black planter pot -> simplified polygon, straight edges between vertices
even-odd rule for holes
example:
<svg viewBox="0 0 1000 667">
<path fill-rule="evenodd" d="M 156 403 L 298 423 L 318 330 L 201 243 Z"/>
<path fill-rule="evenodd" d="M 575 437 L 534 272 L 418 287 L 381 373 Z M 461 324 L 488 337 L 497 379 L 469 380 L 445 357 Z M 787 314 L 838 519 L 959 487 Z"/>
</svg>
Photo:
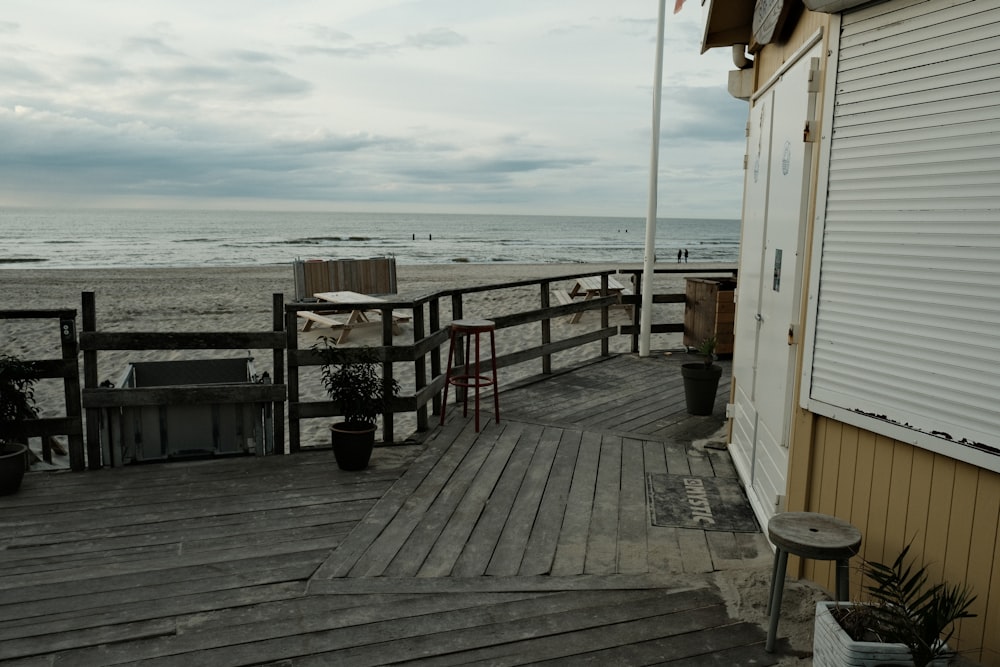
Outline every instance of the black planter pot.
<svg viewBox="0 0 1000 667">
<path fill-rule="evenodd" d="M 708 366 L 701 362 L 682 364 L 682 375 L 684 382 L 687 412 L 693 415 L 710 415 L 713 411 L 723 367 L 715 364 Z"/>
<path fill-rule="evenodd" d="M 0 443 L 0 495 L 7 495 L 15 493 L 19 490 L 26 469 L 27 459 L 27 447 L 19 443 Z"/>
<path fill-rule="evenodd" d="M 361 422 L 341 422 L 330 425 L 333 451 L 339 468 L 343 470 L 354 471 L 363 470 L 368 466 L 374 445 L 376 426 Z"/>
</svg>

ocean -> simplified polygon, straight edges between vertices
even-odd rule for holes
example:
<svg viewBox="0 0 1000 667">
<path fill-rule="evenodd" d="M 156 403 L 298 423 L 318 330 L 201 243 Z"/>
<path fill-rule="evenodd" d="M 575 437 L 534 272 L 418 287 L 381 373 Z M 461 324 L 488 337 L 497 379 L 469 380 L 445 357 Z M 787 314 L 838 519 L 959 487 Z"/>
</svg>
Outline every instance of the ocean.
<svg viewBox="0 0 1000 667">
<path fill-rule="evenodd" d="M 296 259 L 331 259 L 394 256 L 398 264 L 489 263 L 642 263 L 644 250 L 645 220 L 641 218 L 495 215 L 232 211 L 14 209 L 0 209 L 0 268 L 77 268 L 231 266 L 287 263 Z M 687 249 L 690 262 L 737 262 L 740 221 L 666 218 L 657 221 L 656 242 L 659 261 L 675 261 L 678 249 Z"/>
</svg>

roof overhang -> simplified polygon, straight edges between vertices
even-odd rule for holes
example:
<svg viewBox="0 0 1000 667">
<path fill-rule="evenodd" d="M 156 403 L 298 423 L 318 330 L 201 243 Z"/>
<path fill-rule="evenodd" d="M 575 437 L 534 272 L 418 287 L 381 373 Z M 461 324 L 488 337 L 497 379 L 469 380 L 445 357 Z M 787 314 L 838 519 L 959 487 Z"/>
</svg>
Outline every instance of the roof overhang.
<svg viewBox="0 0 1000 667">
<path fill-rule="evenodd" d="M 870 0 L 803 0 L 804 5 L 811 11 L 826 13 L 837 13 L 845 11 L 870 2 Z"/>
<path fill-rule="evenodd" d="M 706 0 L 703 4 L 704 30 L 702 44 L 702 54 L 711 48 L 724 47 L 730 47 L 736 44 L 750 44 L 752 37 L 752 27 L 755 8 L 755 0 Z"/>
</svg>

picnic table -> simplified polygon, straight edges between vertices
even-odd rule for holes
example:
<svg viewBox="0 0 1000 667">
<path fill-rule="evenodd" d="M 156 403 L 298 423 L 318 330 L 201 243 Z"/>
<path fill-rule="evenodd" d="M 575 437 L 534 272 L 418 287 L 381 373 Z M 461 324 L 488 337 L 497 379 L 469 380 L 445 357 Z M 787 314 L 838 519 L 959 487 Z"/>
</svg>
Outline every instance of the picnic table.
<svg viewBox="0 0 1000 667">
<path fill-rule="evenodd" d="M 588 276 L 577 279 L 573 287 L 568 293 L 568 302 L 581 297 L 586 301 L 602 296 L 602 276 Z M 623 304 L 621 299 L 622 295 L 632 294 L 631 290 L 627 288 L 615 278 L 608 276 L 606 295 L 618 297 L 619 304 L 628 311 L 630 308 L 627 304 Z M 571 323 L 578 323 L 584 313 L 582 311 L 573 314 L 570 320 Z"/>
<path fill-rule="evenodd" d="M 346 342 L 351 330 L 358 327 L 380 324 L 382 311 L 361 308 L 358 304 L 384 303 L 384 299 L 351 291 L 315 292 L 313 296 L 322 302 L 316 311 L 299 311 L 298 316 L 306 320 L 302 331 L 309 331 L 314 324 L 321 324 L 341 330 L 336 342 L 340 344 Z M 398 335 L 402 332 L 399 324 L 410 320 L 410 314 L 403 311 L 392 311 L 392 330 L 394 335 Z"/>
<path fill-rule="evenodd" d="M 576 297 L 583 296 L 587 300 L 599 296 L 602 288 L 602 278 L 599 276 L 588 276 L 577 279 L 577 280 L 570 292 L 571 297 Z M 619 281 L 608 275 L 607 282 L 607 291 L 609 295 L 620 294 L 624 293 L 625 287 Z"/>
</svg>

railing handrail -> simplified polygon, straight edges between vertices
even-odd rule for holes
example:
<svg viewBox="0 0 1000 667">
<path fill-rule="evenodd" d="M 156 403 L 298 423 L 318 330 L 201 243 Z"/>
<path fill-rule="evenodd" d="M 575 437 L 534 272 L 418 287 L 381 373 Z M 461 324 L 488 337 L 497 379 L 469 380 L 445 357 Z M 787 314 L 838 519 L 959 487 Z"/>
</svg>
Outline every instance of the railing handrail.
<svg viewBox="0 0 1000 667">
<path fill-rule="evenodd" d="M 433 414 L 440 414 L 440 391 L 445 384 L 441 359 L 442 349 L 449 338 L 447 325 L 440 323 L 440 300 L 448 298 L 452 303 L 452 319 L 462 318 L 462 299 L 464 295 L 538 285 L 540 289 L 540 308 L 508 315 L 490 316 L 498 329 L 542 322 L 541 345 L 502 355 L 495 360 L 497 368 L 542 358 L 542 374 L 551 374 L 551 358 L 554 353 L 596 341 L 602 342 L 601 357 L 609 354 L 608 338 L 620 334 L 631 335 L 633 352 L 637 350 L 638 343 L 643 269 L 612 269 L 588 270 L 545 277 L 438 290 L 415 298 L 390 300 L 383 297 L 367 302 L 351 302 L 351 309 L 382 311 L 382 346 L 372 347 L 381 362 L 384 381 L 390 383 L 394 376 L 393 363 L 410 362 L 414 363 L 415 387 L 413 394 L 401 395 L 391 401 L 389 410 L 383 414 L 383 442 L 393 442 L 393 414 L 400 412 L 416 412 L 418 432 L 428 428 L 427 406 L 430 402 Z M 319 356 L 312 351 L 298 349 L 297 312 L 332 306 L 323 302 L 299 301 L 284 304 L 288 378 L 289 449 L 292 453 L 300 449 L 300 419 L 335 416 L 339 411 L 331 401 L 300 401 L 299 368 L 322 364 Z M 592 276 L 607 276 L 629 274 L 634 276 L 634 294 L 620 297 L 613 295 L 567 304 L 549 306 L 550 284 Z M 553 318 L 596 309 L 601 310 L 601 322 L 597 328 L 559 341 L 551 341 L 550 323 Z M 413 344 L 397 345 L 393 342 L 391 313 L 395 310 L 410 310 L 413 314 Z M 654 269 L 657 274 L 736 274 L 736 265 L 717 265 L 693 267 L 686 264 L 678 267 Z M 608 307 L 619 303 L 633 305 L 633 325 L 609 326 Z M 654 325 L 653 333 L 684 331 L 682 322 Z M 668 294 L 654 303 L 684 302 L 683 294 Z M 456 349 L 456 358 L 463 359 L 463 350 Z M 427 371 L 427 356 L 431 361 L 429 377 Z"/>
</svg>

